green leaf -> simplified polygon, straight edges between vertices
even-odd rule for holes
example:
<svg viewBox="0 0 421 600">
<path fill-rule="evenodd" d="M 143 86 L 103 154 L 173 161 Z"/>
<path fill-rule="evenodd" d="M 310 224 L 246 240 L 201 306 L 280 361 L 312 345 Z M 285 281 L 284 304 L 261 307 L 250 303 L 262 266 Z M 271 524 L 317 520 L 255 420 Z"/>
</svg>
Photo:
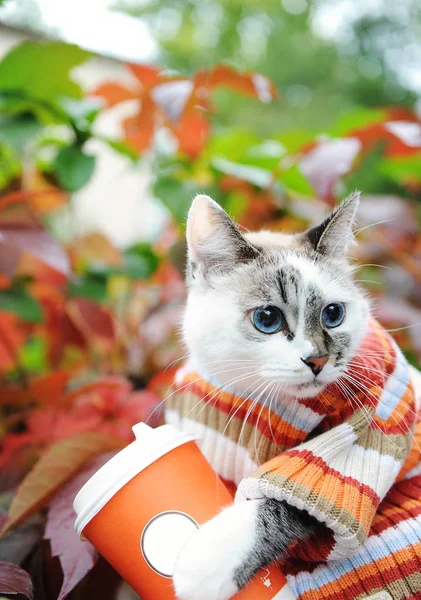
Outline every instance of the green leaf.
<svg viewBox="0 0 421 600">
<path fill-rule="evenodd" d="M 79 100 L 69 98 L 65 98 L 60 102 L 66 112 L 79 127 L 86 127 L 92 125 L 100 111 L 101 103 L 99 99 L 91 98 L 86 98 Z"/>
<path fill-rule="evenodd" d="M 18 156 L 14 150 L 10 147 L 0 143 L 0 190 L 6 187 L 9 183 L 15 179 L 19 178 L 21 175 L 21 164 Z"/>
<path fill-rule="evenodd" d="M 315 141 L 315 133 L 310 131 L 300 130 L 288 130 L 277 136 L 274 139 L 282 144 L 286 149 L 290 153 L 295 153 L 303 147 Z"/>
<path fill-rule="evenodd" d="M 56 107 L 49 105 L 43 100 L 32 99 L 22 95 L 21 92 L 0 94 L 0 113 L 6 116 L 14 117 L 18 115 L 23 115 L 32 114 L 39 122 L 47 125 L 52 124 L 68 124 L 69 120 L 67 116 L 56 109 Z"/>
<path fill-rule="evenodd" d="M 46 371 L 48 363 L 47 356 L 47 343 L 45 339 L 36 336 L 32 336 L 23 347 L 19 350 L 20 362 L 26 373 L 27 372 L 38 374 L 43 373 Z"/>
<path fill-rule="evenodd" d="M 379 167 L 384 151 L 384 143 L 376 144 L 374 149 L 363 157 L 353 170 L 344 180 L 346 193 L 350 193 L 356 189 L 364 190 L 364 193 L 378 193 L 390 191 L 385 188 L 385 178 L 381 173 Z"/>
<path fill-rule="evenodd" d="M 38 323 L 42 322 L 43 318 L 41 307 L 37 300 L 28 294 L 25 290 L 19 287 L 6 290 L 0 290 L 0 310 L 7 312 L 11 312 L 16 314 L 24 320 Z"/>
<path fill-rule="evenodd" d="M 391 158 L 384 158 L 380 163 L 379 167 L 382 173 L 388 178 L 402 185 L 412 181 L 421 182 L 421 154 Z"/>
<path fill-rule="evenodd" d="M 68 291 L 70 296 L 76 297 L 80 296 L 89 298 L 98 302 L 103 302 L 107 300 L 107 279 L 106 274 L 97 272 L 99 273 L 89 273 L 75 279 L 69 284 Z"/>
<path fill-rule="evenodd" d="M 258 144 L 259 140 L 258 136 L 246 130 L 236 129 L 213 137 L 210 143 L 209 151 L 211 156 L 221 156 L 233 161 L 240 161 L 244 155 L 247 149 Z"/>
<path fill-rule="evenodd" d="M 0 120 L 0 141 L 17 151 L 16 152 L 21 153 L 30 139 L 39 133 L 41 126 L 39 122 L 31 115 L 23 115 L 14 119 Z"/>
<path fill-rule="evenodd" d="M 192 199 L 198 191 L 197 187 L 189 182 L 181 182 L 171 177 L 164 176 L 157 179 L 153 190 L 155 197 L 159 199 L 170 211 L 178 223 L 185 223 L 187 215 Z"/>
<path fill-rule="evenodd" d="M 148 243 L 139 243 L 125 250 L 125 265 L 122 271 L 124 274 L 133 279 L 148 279 L 155 271 L 159 264 L 159 258 Z"/>
<path fill-rule="evenodd" d="M 272 184 L 273 177 L 271 172 L 263 168 L 233 162 L 223 158 L 214 158 L 211 163 L 213 168 L 225 174 L 234 176 L 241 180 L 246 181 L 260 188 L 267 188 Z"/>
<path fill-rule="evenodd" d="M 125 143 L 121 141 L 101 136 L 97 138 L 105 143 L 111 148 L 120 154 L 127 157 L 133 161 L 137 161 L 139 157 L 139 153 L 131 147 Z"/>
<path fill-rule="evenodd" d="M 299 193 L 305 195 L 310 196 L 314 195 L 314 190 L 308 180 L 303 174 L 300 169 L 297 165 L 294 165 L 281 172 L 277 179 L 281 183 L 288 189 Z"/>
<path fill-rule="evenodd" d="M 260 144 L 249 148 L 240 162 L 246 164 L 258 167 L 272 171 L 277 167 L 281 159 L 286 153 L 286 148 L 279 141 L 271 140 L 266 140 Z"/>
<path fill-rule="evenodd" d="M 93 156 L 85 154 L 79 146 L 69 146 L 60 150 L 57 156 L 53 167 L 59 183 L 67 191 L 74 192 L 82 188 L 89 180 L 94 170 L 96 158 Z"/>
<path fill-rule="evenodd" d="M 387 118 L 387 110 L 385 109 L 358 108 L 357 110 L 348 111 L 339 117 L 339 119 L 335 122 L 334 126 L 327 131 L 328 134 L 333 137 L 344 137 L 350 132 L 357 129 L 384 122 Z"/>
<path fill-rule="evenodd" d="M 43 42 L 25 41 L 20 45 L 13 48 L 4 58 L 0 64 L 0 91 L 24 91 L 28 96 L 44 100 L 48 102 L 57 101 L 62 97 L 81 98 L 83 94 L 82 88 L 69 77 L 70 70 L 84 62 L 89 58 L 90 54 L 74 45 L 70 45 L 59 42 Z"/>
</svg>

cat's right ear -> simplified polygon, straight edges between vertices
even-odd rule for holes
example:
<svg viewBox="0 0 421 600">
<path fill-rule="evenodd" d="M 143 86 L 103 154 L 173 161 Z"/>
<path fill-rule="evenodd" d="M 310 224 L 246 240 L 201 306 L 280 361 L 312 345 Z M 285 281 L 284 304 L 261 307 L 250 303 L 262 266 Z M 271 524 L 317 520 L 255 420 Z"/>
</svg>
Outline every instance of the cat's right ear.
<svg viewBox="0 0 421 600">
<path fill-rule="evenodd" d="M 193 201 L 188 215 L 187 226 L 187 239 L 190 274 L 194 279 L 199 271 L 204 275 L 211 273 L 225 272 L 239 262 L 245 262 L 256 257 L 260 252 L 244 238 L 236 225 L 219 205 L 209 197 L 205 195 L 198 195 Z"/>
</svg>

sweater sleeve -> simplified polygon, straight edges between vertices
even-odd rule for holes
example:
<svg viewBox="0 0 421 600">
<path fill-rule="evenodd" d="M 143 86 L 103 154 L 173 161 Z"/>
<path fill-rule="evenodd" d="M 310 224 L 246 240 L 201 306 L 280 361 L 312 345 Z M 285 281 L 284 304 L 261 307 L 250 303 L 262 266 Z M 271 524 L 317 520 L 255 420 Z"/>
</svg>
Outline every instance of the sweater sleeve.
<svg viewBox="0 0 421 600">
<path fill-rule="evenodd" d="M 388 399 L 386 408 L 379 402 L 377 409 L 370 406 L 361 406 L 344 422 L 265 463 L 241 482 L 237 490 L 236 501 L 268 497 L 285 501 L 291 505 L 310 514 L 327 527 L 331 542 L 321 558 L 319 546 L 312 556 L 306 549 L 306 560 L 331 560 L 340 559 L 353 555 L 366 538 L 379 504 L 395 481 L 409 452 L 412 441 L 411 421 L 409 417 L 413 403 L 413 390 L 410 382 L 402 389 L 402 385 L 396 386 L 383 390 L 381 400 Z M 390 410 L 391 397 L 396 405 Z M 390 395 L 392 388 L 397 392 Z"/>
</svg>

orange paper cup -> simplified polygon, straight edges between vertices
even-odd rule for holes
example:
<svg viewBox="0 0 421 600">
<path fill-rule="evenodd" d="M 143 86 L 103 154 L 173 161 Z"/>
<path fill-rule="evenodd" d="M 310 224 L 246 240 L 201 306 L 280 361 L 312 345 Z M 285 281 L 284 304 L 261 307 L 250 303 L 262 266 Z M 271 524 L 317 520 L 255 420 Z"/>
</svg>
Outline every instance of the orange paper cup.
<svg viewBox="0 0 421 600">
<path fill-rule="evenodd" d="M 176 600 L 172 582 L 172 575 L 177 557 L 190 536 L 202 524 L 218 514 L 223 507 L 232 503 L 233 498 L 204 457 L 191 436 L 180 432 L 168 424 L 154 430 L 141 422 L 133 428 L 136 440 L 111 459 L 86 483 L 74 500 L 74 508 L 77 515 L 75 526 L 77 533 L 88 539 L 114 568 L 144 600 Z M 235 595 L 236 600 L 294 600 L 285 578 L 275 565 L 258 573 L 245 588 Z"/>
</svg>

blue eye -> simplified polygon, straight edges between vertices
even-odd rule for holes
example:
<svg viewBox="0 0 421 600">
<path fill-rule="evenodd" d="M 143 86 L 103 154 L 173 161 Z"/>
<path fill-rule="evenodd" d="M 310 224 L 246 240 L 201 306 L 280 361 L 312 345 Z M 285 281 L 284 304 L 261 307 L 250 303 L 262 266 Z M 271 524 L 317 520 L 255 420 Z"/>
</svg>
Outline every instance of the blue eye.
<svg viewBox="0 0 421 600">
<path fill-rule="evenodd" d="M 270 305 L 256 308 L 253 312 L 252 317 L 252 321 L 255 328 L 262 333 L 271 334 L 278 332 L 285 324 L 285 319 L 283 313 L 278 307 Z"/>
<path fill-rule="evenodd" d="M 339 326 L 343 321 L 345 317 L 345 306 L 341 303 L 331 303 L 324 308 L 322 312 L 321 319 L 323 325 L 329 328 L 334 328 Z"/>
</svg>

